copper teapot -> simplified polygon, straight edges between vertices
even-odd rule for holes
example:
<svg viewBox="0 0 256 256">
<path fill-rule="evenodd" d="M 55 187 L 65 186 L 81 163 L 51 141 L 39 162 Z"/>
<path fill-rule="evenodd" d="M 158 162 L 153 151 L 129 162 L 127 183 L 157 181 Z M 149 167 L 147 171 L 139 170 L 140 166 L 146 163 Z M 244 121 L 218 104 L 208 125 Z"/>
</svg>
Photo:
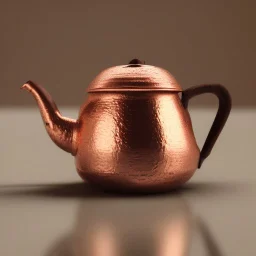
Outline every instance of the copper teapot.
<svg viewBox="0 0 256 256">
<path fill-rule="evenodd" d="M 106 190 L 137 192 L 159 192 L 179 187 L 190 179 L 197 168 L 200 168 L 203 162 L 209 155 L 229 115 L 231 108 L 231 97 L 227 90 L 221 85 L 214 84 L 208 85 L 199 85 L 183 90 L 173 76 L 167 71 L 161 68 L 149 65 L 137 59 L 133 59 L 129 64 L 112 67 L 101 72 L 92 82 L 87 90 L 88 94 L 87 99 L 80 109 L 79 118 L 75 120 L 63 117 L 49 94 L 41 87 L 30 80 L 21 87 L 32 93 L 38 104 L 48 134 L 56 145 L 75 156 L 76 168 L 81 178 Z M 217 96 L 219 101 L 219 107 L 214 121 L 201 152 L 196 142 L 190 117 L 187 109 L 189 100 L 193 97 L 205 93 L 211 93 Z"/>
</svg>

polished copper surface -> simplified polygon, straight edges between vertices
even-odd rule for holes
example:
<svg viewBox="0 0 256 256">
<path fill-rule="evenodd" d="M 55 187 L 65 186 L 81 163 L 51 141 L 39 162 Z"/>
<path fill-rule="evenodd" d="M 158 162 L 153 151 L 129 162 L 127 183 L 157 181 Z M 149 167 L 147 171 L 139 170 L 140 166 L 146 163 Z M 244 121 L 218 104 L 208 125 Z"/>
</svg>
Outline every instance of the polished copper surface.
<svg viewBox="0 0 256 256">
<path fill-rule="evenodd" d="M 188 180 L 193 174 L 197 167 L 200 153 L 194 137 L 190 118 L 187 112 L 182 106 L 180 99 L 177 93 L 164 92 L 157 93 L 153 92 L 138 92 L 120 93 L 117 92 L 113 93 L 90 93 L 85 104 L 81 109 L 78 124 L 78 139 L 76 159 L 76 165 L 79 173 L 82 178 L 109 188 L 123 190 L 129 189 L 136 190 L 151 190 L 168 189 L 180 185 Z"/>
<path fill-rule="evenodd" d="M 203 160 L 208 156 L 228 117 L 231 107 L 231 99 L 226 89 L 219 85 L 200 85 L 184 91 L 181 100 L 178 93 L 180 88 L 174 78 L 165 71 L 156 67 L 145 65 L 134 61 L 128 65 L 111 68 L 104 71 L 91 84 L 86 102 L 82 105 L 77 121 L 62 117 L 50 96 L 41 87 L 30 81 L 22 87 L 28 89 L 35 97 L 40 108 L 42 117 L 49 135 L 58 146 L 75 156 L 76 166 L 79 175 L 85 180 L 109 190 L 154 192 L 168 190 L 179 186 L 189 180 Z M 214 93 L 219 99 L 219 109 L 201 154 L 195 139 L 189 114 L 187 110 L 188 100 L 192 97 L 203 93 Z"/>
<path fill-rule="evenodd" d="M 91 83 L 87 90 L 88 92 L 105 91 L 153 91 L 170 91 L 181 92 L 182 90 L 180 86 L 174 77 L 167 70 L 157 67 L 145 64 L 138 60 L 133 60 L 127 65 L 122 65 L 108 68 L 102 71 Z"/>
</svg>

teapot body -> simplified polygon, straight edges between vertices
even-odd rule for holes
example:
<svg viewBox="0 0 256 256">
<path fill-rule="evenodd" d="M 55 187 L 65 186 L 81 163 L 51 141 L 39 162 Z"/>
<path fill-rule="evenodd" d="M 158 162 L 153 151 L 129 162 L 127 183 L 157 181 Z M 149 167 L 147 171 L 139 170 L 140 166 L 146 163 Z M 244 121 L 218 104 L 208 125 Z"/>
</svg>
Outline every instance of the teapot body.
<svg viewBox="0 0 256 256">
<path fill-rule="evenodd" d="M 105 92 L 89 93 L 86 103 L 80 109 L 76 134 L 76 151 L 75 155 L 76 167 L 79 174 L 83 179 L 92 183 L 111 190 L 126 190 L 138 191 L 136 190 L 156 191 L 168 189 L 177 187 L 189 180 L 197 168 L 200 155 L 200 151 L 198 147 L 195 139 L 189 114 L 182 104 L 178 93 L 170 92 L 136 92 Z"/>
</svg>

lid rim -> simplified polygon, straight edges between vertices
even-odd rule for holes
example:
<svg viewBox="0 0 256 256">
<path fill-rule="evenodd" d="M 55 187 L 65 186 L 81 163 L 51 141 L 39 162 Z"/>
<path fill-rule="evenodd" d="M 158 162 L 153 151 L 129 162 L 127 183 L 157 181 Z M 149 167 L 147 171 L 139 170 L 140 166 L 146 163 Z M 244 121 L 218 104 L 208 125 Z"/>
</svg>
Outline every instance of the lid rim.
<svg viewBox="0 0 256 256">
<path fill-rule="evenodd" d="M 87 90 L 88 93 L 95 92 L 132 92 L 130 91 L 139 92 L 145 91 L 150 92 L 148 91 L 153 92 L 165 91 L 178 92 L 182 92 L 182 90 L 180 90 L 172 88 L 158 88 L 156 89 L 155 87 L 149 88 L 130 88 L 126 87 L 128 88 L 103 88 L 93 89 Z"/>
</svg>

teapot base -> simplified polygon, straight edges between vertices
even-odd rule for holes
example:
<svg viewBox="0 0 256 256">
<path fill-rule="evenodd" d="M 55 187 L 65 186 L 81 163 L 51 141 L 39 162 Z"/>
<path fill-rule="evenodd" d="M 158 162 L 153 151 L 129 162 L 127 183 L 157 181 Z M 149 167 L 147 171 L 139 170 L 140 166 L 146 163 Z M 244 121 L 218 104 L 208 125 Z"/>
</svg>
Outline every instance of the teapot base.
<svg viewBox="0 0 256 256">
<path fill-rule="evenodd" d="M 180 177 L 174 178 L 171 180 L 166 179 L 165 181 L 145 182 L 139 182 L 139 179 L 137 182 L 133 181 L 129 181 L 123 177 L 119 176 L 111 175 L 102 175 L 90 173 L 87 173 L 77 170 L 79 175 L 83 180 L 91 185 L 96 187 L 103 191 L 113 193 L 120 193 L 145 194 L 160 193 L 164 193 L 176 190 L 188 181 L 193 175 L 195 171 L 190 171 Z"/>
</svg>

